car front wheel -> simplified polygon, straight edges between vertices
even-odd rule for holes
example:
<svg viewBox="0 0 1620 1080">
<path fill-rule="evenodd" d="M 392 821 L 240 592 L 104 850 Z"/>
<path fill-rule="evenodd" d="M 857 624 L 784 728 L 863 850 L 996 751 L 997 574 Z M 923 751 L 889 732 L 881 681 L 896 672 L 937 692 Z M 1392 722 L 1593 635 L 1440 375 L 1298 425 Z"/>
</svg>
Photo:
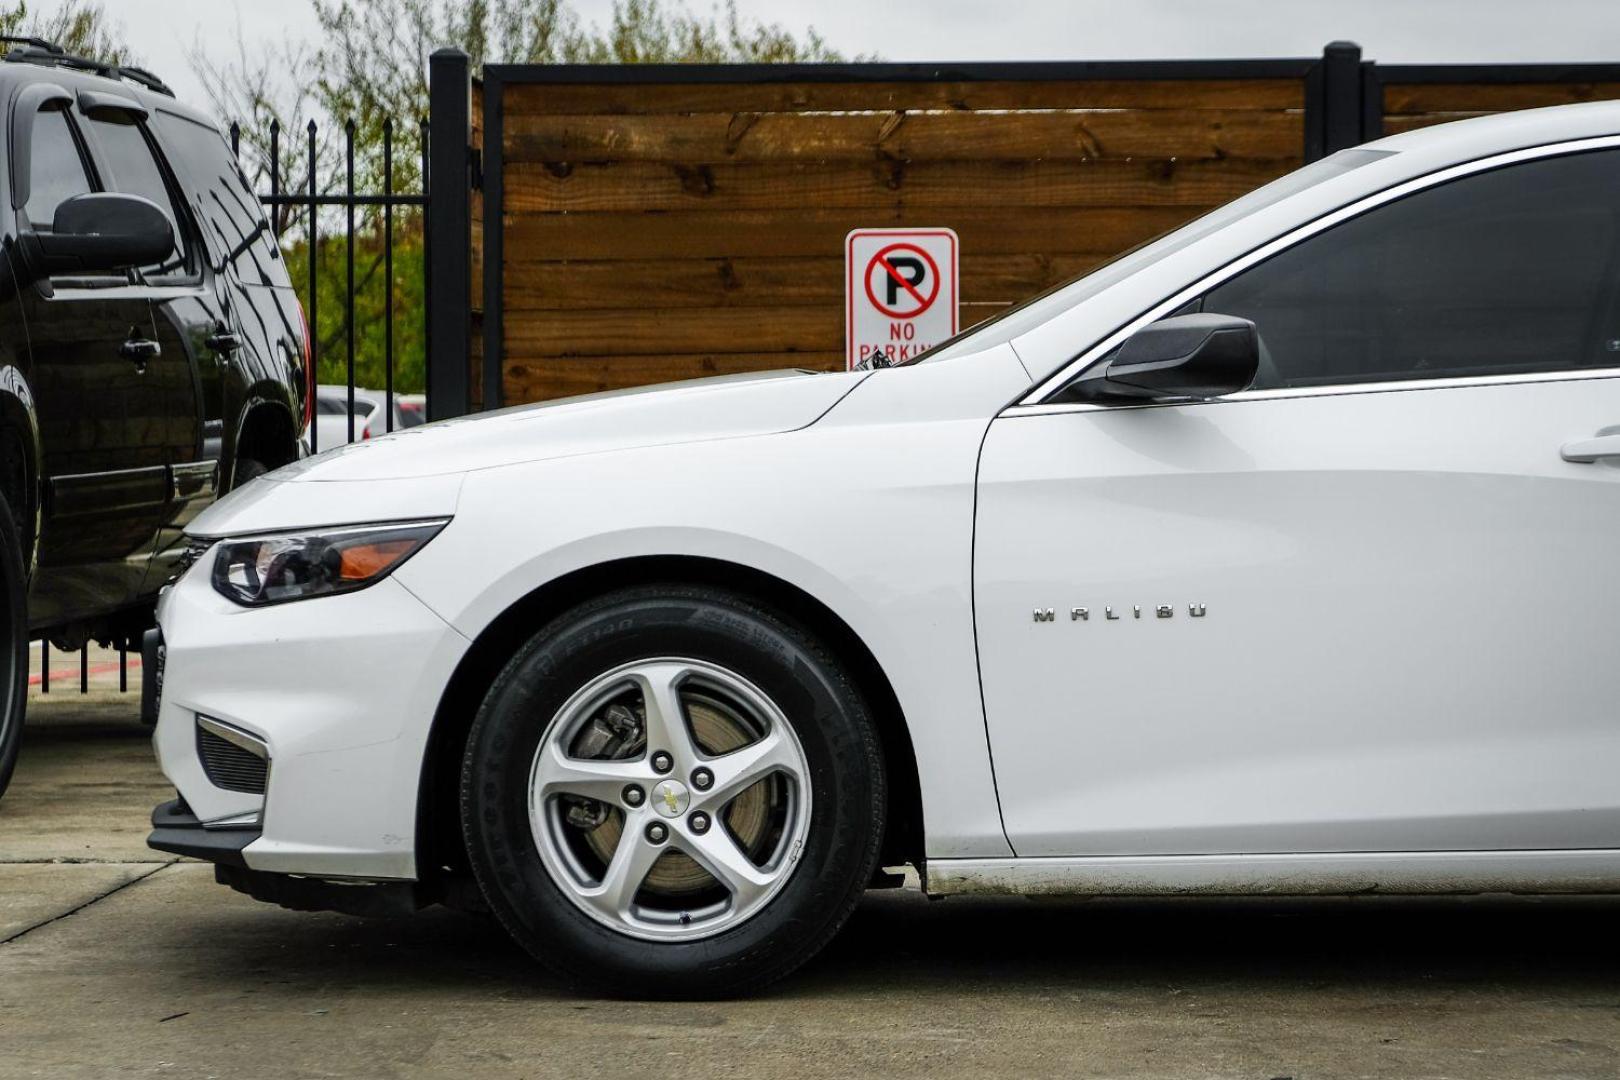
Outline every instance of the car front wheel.
<svg viewBox="0 0 1620 1080">
<path fill-rule="evenodd" d="M 620 995 L 656 998 L 714 996 L 749 991 L 788 973 L 820 950 L 849 915 L 873 871 L 883 830 L 884 780 L 877 735 L 858 691 L 836 658 L 810 634 L 744 597 L 708 588 L 671 586 L 626 590 L 576 608 L 544 628 L 513 658 L 488 692 L 470 735 L 462 772 L 463 825 L 473 866 L 491 906 L 514 937 L 537 958 L 569 976 Z"/>
</svg>

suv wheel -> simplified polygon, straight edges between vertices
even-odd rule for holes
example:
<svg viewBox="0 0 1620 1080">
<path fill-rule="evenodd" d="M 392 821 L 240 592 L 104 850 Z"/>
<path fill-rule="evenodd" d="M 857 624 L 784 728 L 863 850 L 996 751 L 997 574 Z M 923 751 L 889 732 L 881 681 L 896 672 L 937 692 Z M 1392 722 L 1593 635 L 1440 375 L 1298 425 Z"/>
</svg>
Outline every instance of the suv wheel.
<svg viewBox="0 0 1620 1080">
<path fill-rule="evenodd" d="M 879 744 L 868 711 L 843 667 L 815 638 L 744 597 L 708 588 L 670 586 L 626 590 L 578 607 L 541 630 L 511 661 L 489 690 L 470 734 L 463 768 L 462 819 L 471 861 L 491 906 L 514 937 L 538 959 L 567 975 L 620 995 L 650 998 L 708 997 L 752 990 L 788 973 L 818 952 L 848 917 L 871 875 L 879 854 L 885 799 Z"/>
<path fill-rule="evenodd" d="M 0 795 L 7 789 L 15 764 L 26 705 L 28 629 L 26 615 L 26 578 L 23 567 L 19 533 L 10 506 L 0 496 Z"/>
</svg>

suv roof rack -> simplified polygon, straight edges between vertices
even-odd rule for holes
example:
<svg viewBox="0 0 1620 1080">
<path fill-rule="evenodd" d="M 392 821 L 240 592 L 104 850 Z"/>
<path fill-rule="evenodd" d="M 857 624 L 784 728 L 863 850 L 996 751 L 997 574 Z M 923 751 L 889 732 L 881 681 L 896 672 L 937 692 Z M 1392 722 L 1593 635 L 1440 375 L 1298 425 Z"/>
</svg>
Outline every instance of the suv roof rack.
<svg viewBox="0 0 1620 1080">
<path fill-rule="evenodd" d="M 154 74 L 140 67 L 110 64 L 67 53 L 61 46 L 40 37 L 0 35 L 0 42 L 9 42 L 16 46 L 7 52 L 4 58 L 5 62 L 28 63 L 44 66 L 59 66 L 88 72 L 105 77 L 126 80 L 173 98 L 175 93 Z"/>
</svg>

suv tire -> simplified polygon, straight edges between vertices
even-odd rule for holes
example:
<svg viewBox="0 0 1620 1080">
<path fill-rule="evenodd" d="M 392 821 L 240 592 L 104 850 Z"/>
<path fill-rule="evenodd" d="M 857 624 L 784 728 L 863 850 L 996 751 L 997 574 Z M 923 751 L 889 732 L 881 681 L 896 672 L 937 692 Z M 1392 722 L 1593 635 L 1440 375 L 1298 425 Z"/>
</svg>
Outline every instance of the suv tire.
<svg viewBox="0 0 1620 1080">
<path fill-rule="evenodd" d="M 19 533 L 10 505 L 0 496 L 0 795 L 4 794 L 12 775 L 18 751 L 27 697 L 28 643 L 28 627 L 26 613 L 27 580 L 23 565 Z"/>
</svg>

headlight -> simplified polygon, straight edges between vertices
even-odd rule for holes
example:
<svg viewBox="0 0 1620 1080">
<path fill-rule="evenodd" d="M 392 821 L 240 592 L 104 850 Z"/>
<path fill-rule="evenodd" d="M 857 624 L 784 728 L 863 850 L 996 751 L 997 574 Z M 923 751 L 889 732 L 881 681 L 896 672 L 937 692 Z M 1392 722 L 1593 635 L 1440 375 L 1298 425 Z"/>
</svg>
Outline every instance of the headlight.
<svg viewBox="0 0 1620 1080">
<path fill-rule="evenodd" d="M 220 541 L 215 555 L 212 579 L 216 592 L 243 606 L 260 606 L 360 590 L 384 578 L 429 541 L 448 523 L 445 519 L 296 531 Z"/>
</svg>

